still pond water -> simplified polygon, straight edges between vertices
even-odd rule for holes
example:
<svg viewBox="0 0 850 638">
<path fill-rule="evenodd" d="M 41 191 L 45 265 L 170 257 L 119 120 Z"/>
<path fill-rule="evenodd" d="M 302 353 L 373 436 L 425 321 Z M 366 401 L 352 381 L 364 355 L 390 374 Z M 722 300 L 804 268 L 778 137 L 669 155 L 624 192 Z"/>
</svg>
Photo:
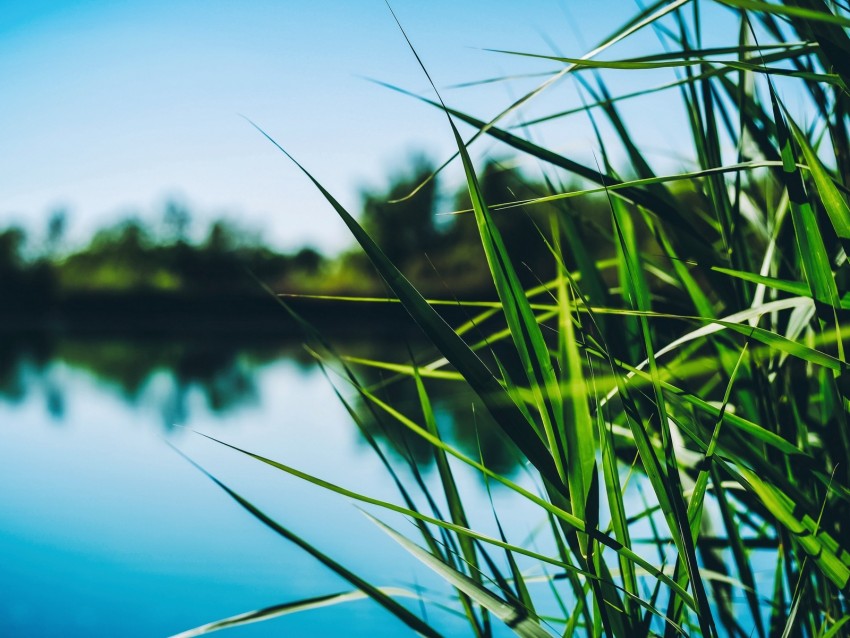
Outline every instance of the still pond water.
<svg viewBox="0 0 850 638">
<path fill-rule="evenodd" d="M 217 619 L 271 605 L 352 589 L 347 583 L 258 522 L 170 447 L 175 446 L 287 527 L 374 584 L 426 590 L 431 599 L 446 600 L 442 582 L 373 525 L 352 502 L 296 479 L 193 433 L 202 432 L 368 494 L 399 502 L 387 473 L 359 433 L 319 369 L 296 343 L 230 345 L 214 342 L 41 339 L 7 340 L 0 373 L 0 635 L 17 637 L 168 636 Z M 410 631 L 370 600 L 310 611 L 223 632 L 222 636 L 410 636 Z M 460 471 L 460 488 L 472 504 L 472 524 L 496 533 L 486 492 L 479 478 Z M 502 490 L 494 490 L 495 507 L 511 509 L 507 531 L 520 541 L 540 522 Z M 464 621 L 429 604 L 427 619 L 447 635 L 463 633 Z M 463 428 L 447 406 L 436 405 L 444 428 L 458 436 Z M 404 519 L 365 507 L 414 539 L 416 530 Z M 424 450 L 412 449 L 422 460 L 426 481 L 435 477 Z M 474 455 L 475 443 L 468 430 L 459 444 Z M 373 346 L 358 344 L 353 350 L 375 355 Z M 353 394 L 340 380 L 343 395 Z M 418 602 L 406 602 L 418 613 Z"/>
</svg>

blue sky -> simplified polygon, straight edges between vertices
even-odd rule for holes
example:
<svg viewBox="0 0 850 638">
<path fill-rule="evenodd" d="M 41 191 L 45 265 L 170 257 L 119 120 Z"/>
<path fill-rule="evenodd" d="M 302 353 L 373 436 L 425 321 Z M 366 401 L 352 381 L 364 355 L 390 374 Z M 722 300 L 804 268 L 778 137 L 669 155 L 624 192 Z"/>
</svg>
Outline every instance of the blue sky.
<svg viewBox="0 0 850 638">
<path fill-rule="evenodd" d="M 0 226 L 15 222 L 41 230 L 50 211 L 61 206 L 70 210 L 70 236 L 80 241 L 97 227 L 132 211 L 154 220 L 168 197 L 184 202 L 204 220 L 225 213 L 286 249 L 308 242 L 329 251 L 349 243 L 343 227 L 305 179 L 239 116 L 245 114 L 269 131 L 349 207 L 356 210 L 360 187 L 382 185 L 390 174 L 404 169 L 411 152 L 423 151 L 439 162 L 451 155 L 453 141 L 440 112 L 365 80 L 371 77 L 426 94 L 427 85 L 383 1 L 356 0 L 209 2 L 148 0 L 53 2 L 13 1 L 0 4 L 0 148 Z M 494 48 L 550 53 L 553 42 L 564 55 L 579 56 L 638 11 L 631 1 L 582 2 L 477 0 L 394 1 L 395 10 L 440 88 L 501 74 L 554 69 L 554 64 L 483 51 Z M 496 114 L 533 83 L 527 81 L 444 91 L 448 102 L 485 119 Z M 661 156 L 670 148 L 671 125 L 684 122 L 681 112 L 654 113 L 652 108 L 636 106 L 635 134 Z M 546 142 L 576 158 L 592 162 L 593 136 L 582 117 L 546 130 Z M 568 81 L 531 112 L 541 112 L 577 103 L 575 86 Z M 661 50 L 650 30 L 611 52 L 611 56 Z M 506 153 L 484 139 L 473 147 L 473 157 Z M 634 87 L 635 77 L 612 76 L 622 91 Z"/>
</svg>

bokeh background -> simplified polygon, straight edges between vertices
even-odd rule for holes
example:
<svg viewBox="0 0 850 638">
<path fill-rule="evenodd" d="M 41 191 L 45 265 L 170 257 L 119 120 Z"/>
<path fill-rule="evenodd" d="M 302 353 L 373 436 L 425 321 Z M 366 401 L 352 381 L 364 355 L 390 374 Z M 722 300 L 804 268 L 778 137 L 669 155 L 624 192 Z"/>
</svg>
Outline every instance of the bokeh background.
<svg viewBox="0 0 850 638">
<path fill-rule="evenodd" d="M 168 445 L 175 445 L 322 549 L 379 585 L 438 589 L 437 580 L 400 549 L 390 548 L 357 509 L 340 499 L 263 467 L 192 433 L 205 432 L 371 494 L 391 498 L 391 487 L 301 341 L 301 335 L 257 279 L 278 293 L 385 294 L 380 281 L 356 249 L 339 219 L 307 179 L 244 118 L 251 118 L 295 156 L 372 232 L 408 274 L 434 296 L 493 296 L 469 218 L 440 216 L 466 207 L 457 163 L 404 205 L 386 203 L 409 193 L 455 152 L 453 136 L 440 110 L 374 82 L 384 82 L 430 98 L 434 95 L 385 3 L 374 1 L 8 1 L 0 5 L 0 629 L 8 636 L 161 636 L 263 606 L 346 590 L 349 586 L 251 519 Z M 395 1 L 392 6 L 448 104 L 489 121 L 560 65 L 486 49 L 581 56 L 636 12 L 631 1 Z M 401 312 L 301 301 L 299 308 L 346 351 L 362 357 L 405 360 L 408 347 L 424 347 Z M 261 636 L 278 630 L 297 635 L 397 635 L 403 628 L 368 600 L 231 631 L 233 636 Z M 680 151 L 686 115 L 667 109 L 662 97 L 636 98 L 623 108 L 635 141 L 660 170 L 689 168 Z M 539 194 L 542 176 L 533 160 L 521 163 L 492 140 L 481 139 L 470 147 L 491 202 Z M 584 114 L 535 128 L 536 139 L 591 167 L 598 161 L 596 137 Z M 489 443 L 467 418 L 468 397 L 451 395 L 434 406 L 446 435 L 471 454 Z M 589 96 L 569 79 L 503 122 L 504 127 L 582 105 Z M 504 221 L 533 282 L 540 248 L 527 218 Z M 492 527 L 488 497 L 477 478 L 460 475 L 461 487 L 471 492 L 470 515 L 484 531 Z M 649 30 L 610 50 L 611 57 L 658 51 L 657 37 Z M 426 481 L 432 479 L 428 456 L 411 441 L 388 441 L 389 447 L 420 458 Z M 610 83 L 623 95 L 639 87 L 629 75 L 611 72 Z M 451 634 L 462 621 L 435 611 L 434 625 Z M 640 87 L 674 80 L 672 71 L 642 74 Z M 531 522 L 516 508 L 515 534 L 531 534 Z M 506 473 L 516 472 L 511 457 L 493 460 Z M 721 10 L 706 18 L 726 29 Z M 612 147 L 611 163 L 623 160 Z"/>
</svg>

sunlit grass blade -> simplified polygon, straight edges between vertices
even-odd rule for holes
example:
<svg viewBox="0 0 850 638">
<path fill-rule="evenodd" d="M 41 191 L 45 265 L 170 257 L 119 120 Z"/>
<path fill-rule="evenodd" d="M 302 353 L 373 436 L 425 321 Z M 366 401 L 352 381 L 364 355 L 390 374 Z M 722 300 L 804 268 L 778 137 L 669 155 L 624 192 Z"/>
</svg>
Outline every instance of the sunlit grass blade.
<svg viewBox="0 0 850 638">
<path fill-rule="evenodd" d="M 839 306 L 837 288 L 823 240 L 818 228 L 816 218 L 807 196 L 800 171 L 796 165 L 791 136 L 775 92 L 771 89 L 770 95 L 773 107 L 779 147 L 783 163 L 783 173 L 791 204 L 792 217 L 803 270 L 813 297 L 817 303 L 834 309 Z"/>
<path fill-rule="evenodd" d="M 769 510 L 786 528 L 828 578 L 839 588 L 844 588 L 850 580 L 850 554 L 840 548 L 824 531 L 818 531 L 815 521 L 810 517 L 806 516 L 801 520 L 795 516 L 793 501 L 774 487 L 764 482 L 758 475 L 743 467 L 737 469 L 753 491 L 754 491 Z"/>
<path fill-rule="evenodd" d="M 562 483 L 568 483 L 567 464 L 567 448 L 562 399 L 548 349 L 518 276 L 511 262 L 499 231 L 492 219 L 486 203 L 483 198 L 471 160 L 456 128 L 449 120 L 463 161 L 470 195 L 483 247 L 513 341 L 524 368 L 531 390 L 535 395 L 539 415 L 542 421 L 548 444 Z M 583 498 L 580 492 L 573 494 L 573 489 L 581 489 L 570 483 L 570 499 Z"/>
<path fill-rule="evenodd" d="M 820 199 L 839 238 L 845 251 L 850 253 L 850 208 L 833 181 L 833 177 L 829 174 L 804 134 L 792 120 L 788 117 L 788 124 L 795 140 L 805 159 L 810 173 L 815 183 Z"/>
<path fill-rule="evenodd" d="M 590 411 L 590 391 L 585 379 L 584 365 L 578 342 L 579 334 L 585 335 L 575 310 L 571 289 L 575 284 L 562 259 L 561 232 L 557 217 L 551 218 L 552 243 L 543 238 L 555 259 L 558 270 L 557 295 L 559 310 L 559 335 L 557 351 L 560 371 L 559 380 L 562 389 L 566 431 L 570 490 L 573 497 L 573 512 L 584 519 L 588 528 L 598 528 L 600 512 L 599 476 L 596 465 L 596 443 L 593 420 Z M 601 587 L 594 587 L 596 598 L 594 607 L 598 612 L 602 626 L 619 636 L 632 634 L 638 618 L 628 600 L 624 601 L 615 589 L 609 585 L 612 579 L 603 555 L 592 539 L 580 534 L 579 547 L 589 568 L 602 576 Z M 637 590 L 629 576 L 633 574 L 632 565 L 624 560 L 625 566 L 624 591 L 634 594 Z"/>
<path fill-rule="evenodd" d="M 714 266 L 713 270 L 776 290 L 788 293 L 792 295 L 812 298 L 810 288 L 806 282 L 788 280 L 765 276 L 759 274 L 733 270 Z M 838 300 L 839 308 L 843 310 L 850 310 L 850 292 L 844 292 Z"/>
<path fill-rule="evenodd" d="M 577 71 L 586 68 L 632 70 L 630 71 L 665 69 L 679 67 L 699 66 L 715 64 L 733 69 L 762 73 L 769 75 L 780 75 L 836 85 L 837 88 L 845 89 L 844 80 L 836 74 L 802 72 L 776 67 L 766 67 L 760 64 L 755 64 L 738 60 L 668 60 L 664 61 L 622 60 L 603 61 L 599 60 L 586 60 L 582 59 L 512 51 L 495 50 L 501 53 L 548 60 L 568 64 L 571 71 Z"/>
<path fill-rule="evenodd" d="M 589 392 L 585 379 L 582 359 L 579 349 L 573 315 L 573 304 L 568 285 L 566 269 L 560 264 L 558 282 L 559 330 L 558 353 L 560 368 L 559 385 L 567 390 L 563 395 L 564 425 L 567 443 L 567 458 L 570 488 L 574 514 L 586 519 L 586 504 L 593 475 L 596 471 L 596 447 L 593 423 L 588 402 Z M 559 229 L 555 226 L 553 236 L 555 252 L 560 252 Z"/>
<path fill-rule="evenodd" d="M 835 15 L 828 11 L 814 9 L 788 4 L 777 4 L 765 2 L 758 0 L 717 0 L 732 7 L 754 11 L 762 11 L 767 13 L 822 22 L 850 28 L 850 19 Z"/>
<path fill-rule="evenodd" d="M 433 452 L 452 522 L 464 528 L 470 527 L 447 456 L 444 450 L 434 446 Z M 435 438 L 440 438 L 435 417 L 429 397 L 414 360 L 413 365 L 414 378 L 426 428 Z M 479 570 L 475 546 L 469 537 L 461 535 L 458 540 L 464 561 L 470 567 L 469 572 L 472 578 L 479 586 L 483 584 Z M 461 597 L 471 623 L 477 626 L 479 621 L 470 607 L 468 595 L 460 589 L 462 593 Z M 485 627 L 488 621 L 485 615 L 482 621 Z M 476 627 L 477 633 L 483 633 L 482 629 Z M 430 553 L 435 554 L 433 548 Z"/>
<path fill-rule="evenodd" d="M 662 438 L 664 463 L 656 456 L 654 448 L 645 444 L 638 448 L 645 466 L 655 467 L 652 484 L 657 496 L 667 506 L 662 508 L 680 555 L 685 562 L 696 605 L 696 612 L 701 631 L 706 636 L 716 636 L 716 631 L 704 585 L 700 573 L 682 492 L 664 397 L 662 391 L 651 333 L 645 316 L 640 315 L 638 319 L 653 386 L 655 402 L 654 408 Z M 631 283 L 632 298 L 630 302 L 634 309 L 644 312 L 650 310 L 649 294 L 640 286 L 640 264 L 634 255 L 629 255 L 630 247 L 616 213 L 616 207 L 611 207 L 617 238 L 625 258 L 626 273 Z M 637 435 L 645 426 L 638 413 L 632 423 L 632 430 Z M 675 612 L 671 617 L 677 622 L 679 616 Z"/>
<path fill-rule="evenodd" d="M 483 607 L 487 609 L 513 630 L 516 634 L 525 638 L 548 638 L 552 635 L 539 624 L 539 620 L 529 615 L 527 611 L 512 604 L 498 597 L 471 578 L 454 569 L 432 554 L 423 549 L 377 519 L 367 514 L 374 523 L 409 552 L 457 588 L 465 593 Z"/>
<path fill-rule="evenodd" d="M 631 536 L 625 509 L 623 490 L 618 469 L 618 462 L 612 433 L 605 421 L 602 410 L 597 401 L 596 408 L 596 422 L 601 453 L 602 467 L 613 532 L 616 539 L 625 546 L 631 546 Z M 638 586 L 635 571 L 631 563 L 621 558 L 619 562 L 623 580 L 624 589 L 633 595 L 638 595 Z M 630 612 L 630 601 L 625 599 L 626 613 Z M 640 623 L 633 623 L 633 627 L 638 627 Z"/>
<path fill-rule="evenodd" d="M 358 590 L 314 597 L 267 607 L 260 609 L 236 615 L 203 625 L 171 636 L 171 638 L 193 638 L 222 630 L 270 620 L 287 615 L 343 604 L 369 598 L 368 593 Z M 416 594 L 404 589 L 393 587 L 376 587 L 378 591 L 390 597 L 397 598 L 401 597 L 418 598 Z"/>
<path fill-rule="evenodd" d="M 844 616 L 832 624 L 828 630 L 822 633 L 821 638 L 835 638 L 841 634 L 842 628 L 850 622 L 850 616 Z"/>
</svg>

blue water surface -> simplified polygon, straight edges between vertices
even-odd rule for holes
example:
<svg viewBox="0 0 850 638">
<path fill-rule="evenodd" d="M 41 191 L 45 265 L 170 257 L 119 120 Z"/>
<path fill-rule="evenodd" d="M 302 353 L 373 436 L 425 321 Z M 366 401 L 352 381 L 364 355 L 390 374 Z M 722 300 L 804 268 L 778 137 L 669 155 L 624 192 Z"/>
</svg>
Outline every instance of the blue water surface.
<svg viewBox="0 0 850 638">
<path fill-rule="evenodd" d="M 182 387 L 179 410 L 168 409 L 176 380 L 169 370 L 154 371 L 129 396 L 107 378 L 58 358 L 37 367 L 19 364 L 18 392 L 7 392 L 0 407 L 0 635 L 17 637 L 168 636 L 220 618 L 271 605 L 353 589 L 351 585 L 257 521 L 171 447 L 179 449 L 287 527 L 376 585 L 426 589 L 434 600 L 448 600 L 444 583 L 369 521 L 351 500 L 329 493 L 196 434 L 202 432 L 368 494 L 400 502 L 387 473 L 359 434 L 319 368 L 283 358 L 256 365 L 246 364 L 252 387 L 246 398 L 222 411 L 198 388 Z M 223 632 L 222 636 L 308 635 L 385 636 L 412 635 L 412 631 L 370 600 L 362 600 L 300 613 Z M 460 487 L 471 498 L 471 515 L 495 534 L 488 501 L 480 479 L 459 470 Z M 430 604 L 425 606 L 429 622 L 447 634 L 463 632 L 465 621 Z M 417 536 L 410 522 L 371 506 L 366 508 L 412 538 Z M 516 510 L 517 517 L 506 524 L 525 535 L 538 523 Z M 410 599 L 404 603 L 420 614 L 421 603 Z M 496 502 L 508 496 L 496 489 Z"/>
<path fill-rule="evenodd" d="M 360 433 L 319 367 L 290 350 L 261 355 L 206 345 L 171 352 L 163 345 L 82 343 L 55 346 L 50 357 L 20 354 L 12 367 L 0 372 L 0 637 L 73 637 L 99 636 L 146 637 L 172 636 L 207 623 L 259 608 L 352 590 L 353 586 L 253 517 L 185 457 L 190 458 L 297 535 L 376 586 L 398 587 L 418 596 L 398 599 L 445 635 L 469 635 L 469 628 L 445 582 L 363 516 L 364 509 L 422 545 L 415 526 L 403 517 L 317 487 L 207 438 L 202 433 L 369 496 L 403 504 L 390 476 Z M 370 599 L 363 599 L 225 630 L 221 636 L 408 636 L 414 632 Z M 492 484 L 492 499 L 509 542 L 555 556 L 542 512 L 508 490 Z M 434 406 L 443 434 L 460 436 L 455 445 L 472 457 L 487 444 L 486 423 L 461 394 Z M 452 465 L 473 528 L 495 537 L 499 534 L 483 478 L 457 463 Z M 561 615 L 546 578 L 558 569 L 518 557 L 540 614 Z M 649 523 L 643 518 L 631 532 L 639 550 L 653 563 L 672 565 L 674 546 L 654 547 Z M 639 475 L 623 468 L 628 512 L 642 512 L 651 489 Z M 752 553 L 759 589 L 770 591 L 775 561 L 772 551 Z M 422 419 L 417 398 L 391 387 L 394 405 L 416 420 Z M 421 473 L 438 502 L 442 502 L 433 463 L 419 451 Z M 415 496 L 415 483 L 386 440 L 378 440 Z M 357 406 L 356 392 L 331 370 L 330 376 L 343 396 Z M 518 467 L 505 471 L 532 491 L 539 490 Z M 565 580 L 557 585 L 568 609 L 574 607 Z M 733 603 L 746 616 L 746 599 L 736 590 Z M 513 635 L 509 628 L 494 620 L 495 636 Z M 507 572 L 502 551 L 491 548 L 490 554 Z M 719 517 L 709 506 L 707 523 Z"/>
</svg>

